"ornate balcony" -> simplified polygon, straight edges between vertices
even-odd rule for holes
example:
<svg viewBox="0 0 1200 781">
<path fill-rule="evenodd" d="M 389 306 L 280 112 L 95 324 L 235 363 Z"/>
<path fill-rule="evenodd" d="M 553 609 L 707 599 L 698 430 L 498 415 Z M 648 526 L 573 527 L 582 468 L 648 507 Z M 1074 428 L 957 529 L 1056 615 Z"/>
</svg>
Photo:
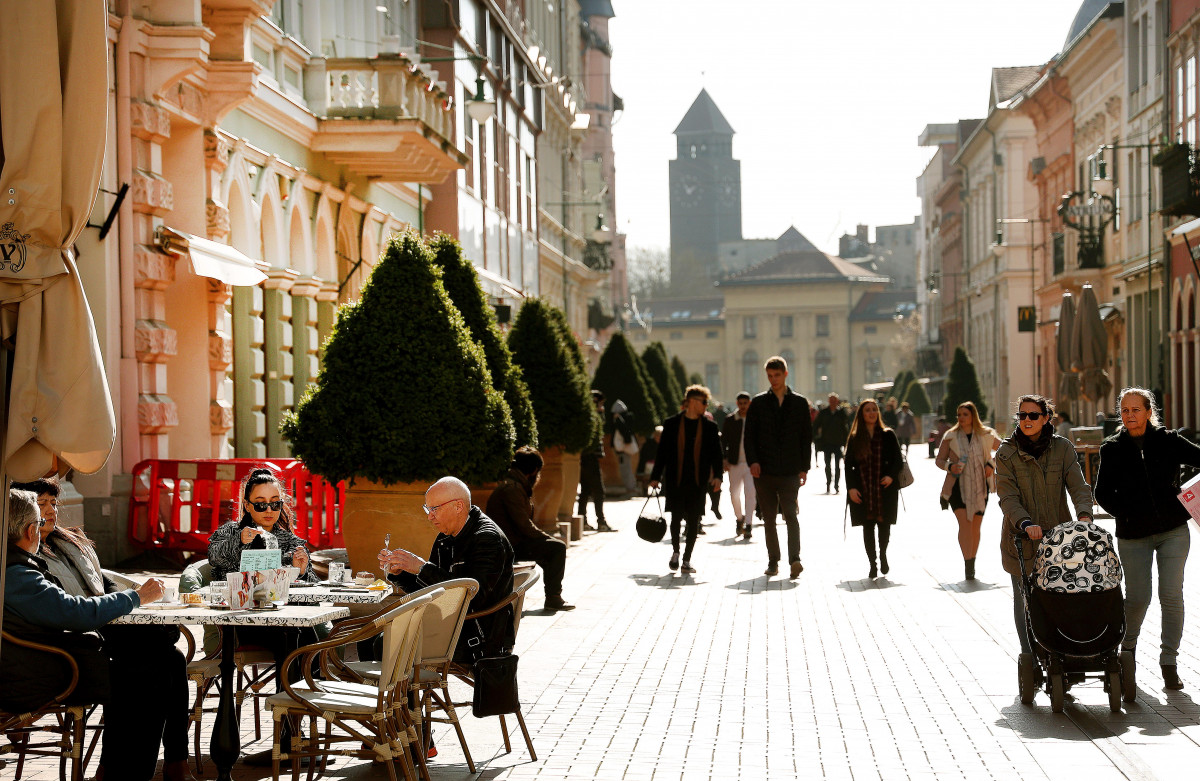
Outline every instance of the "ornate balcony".
<svg viewBox="0 0 1200 781">
<path fill-rule="evenodd" d="M 397 53 L 368 58 L 312 58 L 304 77 L 307 104 L 318 118 L 318 128 L 311 149 L 367 178 L 435 185 L 468 162 L 467 156 L 454 145 L 454 101 L 444 82 L 434 80 L 431 70 L 413 53 Z"/>
</svg>

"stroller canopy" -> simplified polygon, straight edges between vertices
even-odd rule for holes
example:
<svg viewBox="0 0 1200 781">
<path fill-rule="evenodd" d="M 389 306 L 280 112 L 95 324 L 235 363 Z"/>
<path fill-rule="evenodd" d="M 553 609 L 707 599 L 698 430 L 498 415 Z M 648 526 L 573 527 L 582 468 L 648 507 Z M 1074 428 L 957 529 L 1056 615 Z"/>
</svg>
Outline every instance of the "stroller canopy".
<svg viewBox="0 0 1200 781">
<path fill-rule="evenodd" d="M 1122 580 L 1122 570 L 1110 533 L 1097 525 L 1080 521 L 1071 521 L 1057 526 L 1047 532 L 1036 555 L 1034 585 L 1041 590 L 1063 593 L 1072 593 L 1106 591 L 1119 588 Z"/>
</svg>

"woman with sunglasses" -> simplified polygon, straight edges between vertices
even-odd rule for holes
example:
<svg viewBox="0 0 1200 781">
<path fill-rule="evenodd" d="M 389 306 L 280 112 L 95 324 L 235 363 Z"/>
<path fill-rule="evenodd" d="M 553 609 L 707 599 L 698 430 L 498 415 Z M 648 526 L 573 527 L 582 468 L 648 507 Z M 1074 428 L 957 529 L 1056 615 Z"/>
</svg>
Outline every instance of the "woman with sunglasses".
<svg viewBox="0 0 1200 781">
<path fill-rule="evenodd" d="M 1178 673 L 1177 658 L 1184 627 L 1183 583 L 1185 566 L 1190 547 L 1189 513 L 1178 499 L 1180 465 L 1200 466 L 1200 447 L 1161 425 L 1150 391 L 1133 387 L 1122 390 L 1118 401 L 1122 427 L 1101 445 L 1095 492 L 1098 503 L 1116 518 L 1117 546 L 1126 581 L 1126 631 L 1122 650 L 1133 654 L 1152 595 L 1152 568 L 1157 559 L 1159 600 L 1162 614 L 1159 661 L 1165 689 L 1178 690 L 1184 688 Z"/>
<path fill-rule="evenodd" d="M 1049 400 L 1039 395 L 1027 394 L 1018 399 L 1017 426 L 1012 435 L 1003 442 L 996 454 L 997 472 L 997 492 L 1004 519 L 1000 544 L 1003 567 L 1011 577 L 1014 595 L 1014 618 L 1022 653 L 1032 653 L 1032 645 L 1026 631 L 1025 610 L 1015 537 L 1022 535 L 1021 546 L 1027 572 L 1032 572 L 1034 557 L 1043 532 L 1072 519 L 1067 503 L 1068 493 L 1079 520 L 1091 523 L 1093 509 L 1092 492 L 1084 478 L 1074 447 L 1068 440 L 1055 434 L 1051 419 L 1054 411 Z"/>
<path fill-rule="evenodd" d="M 303 541 L 293 533 L 291 501 L 282 483 L 270 468 L 255 468 L 242 483 L 241 502 L 242 513 L 240 521 L 231 521 L 218 528 L 210 537 L 208 552 L 213 581 L 224 581 L 227 575 L 240 571 L 242 550 L 279 547 L 283 565 L 299 567 L 300 573 L 297 579 L 311 582 L 318 580 L 312 572 L 309 554 Z"/>
<path fill-rule="evenodd" d="M 981 529 L 989 491 L 989 482 L 994 473 L 992 458 L 1001 441 L 997 433 L 982 423 L 974 402 L 967 401 L 957 405 L 957 423 L 943 435 L 935 464 L 948 473 L 940 493 L 943 509 L 952 509 L 958 522 L 958 540 L 964 560 L 965 576 L 967 580 L 975 580 L 975 563 L 981 535 Z"/>
</svg>

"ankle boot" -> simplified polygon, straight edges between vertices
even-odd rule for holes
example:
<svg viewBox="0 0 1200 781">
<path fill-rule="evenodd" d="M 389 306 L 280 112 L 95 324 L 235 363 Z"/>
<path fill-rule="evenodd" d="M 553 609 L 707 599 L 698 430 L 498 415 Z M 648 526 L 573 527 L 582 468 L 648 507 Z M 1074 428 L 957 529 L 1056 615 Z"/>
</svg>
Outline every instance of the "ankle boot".
<svg viewBox="0 0 1200 781">
<path fill-rule="evenodd" d="M 1182 690 L 1184 686 L 1178 674 L 1176 665 L 1161 665 L 1162 676 L 1164 681 L 1164 688 L 1170 690 Z"/>
<path fill-rule="evenodd" d="M 965 580 L 976 580 L 975 571 L 975 566 L 976 558 L 972 558 L 964 560 L 965 568 Z"/>
</svg>

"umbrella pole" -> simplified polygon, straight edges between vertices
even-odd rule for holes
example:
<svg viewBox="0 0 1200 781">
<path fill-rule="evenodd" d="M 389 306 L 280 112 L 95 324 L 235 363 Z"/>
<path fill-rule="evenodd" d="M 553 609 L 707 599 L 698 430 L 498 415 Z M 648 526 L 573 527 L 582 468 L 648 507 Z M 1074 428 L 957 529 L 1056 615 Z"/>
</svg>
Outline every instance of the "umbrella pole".
<svg viewBox="0 0 1200 781">
<path fill-rule="evenodd" d="M 3 596 L 5 592 L 8 540 L 9 479 L 6 469 L 6 443 L 7 437 L 0 438 L 0 486 L 4 486 L 3 496 L 0 500 L 0 531 L 3 535 L 3 543 L 0 547 L 0 630 L 3 630 Z M 9 351 L 7 347 L 0 345 L 0 406 L 0 432 L 7 432 L 8 405 L 10 386 L 8 375 Z"/>
</svg>

